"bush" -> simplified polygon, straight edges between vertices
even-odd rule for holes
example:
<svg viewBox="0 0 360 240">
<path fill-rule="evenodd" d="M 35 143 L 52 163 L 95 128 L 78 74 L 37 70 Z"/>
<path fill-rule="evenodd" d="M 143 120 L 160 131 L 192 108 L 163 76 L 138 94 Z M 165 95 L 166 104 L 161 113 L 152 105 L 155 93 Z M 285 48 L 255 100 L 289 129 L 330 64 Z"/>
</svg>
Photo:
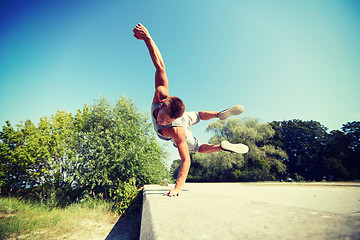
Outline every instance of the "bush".
<svg viewBox="0 0 360 240">
<path fill-rule="evenodd" d="M 112 199 L 114 202 L 113 208 L 117 213 L 121 214 L 125 213 L 130 206 L 133 202 L 133 201 L 137 196 L 141 190 L 142 189 L 138 189 L 132 181 L 128 181 L 130 182 L 125 182 L 123 183 L 116 189 L 112 192 Z"/>
<path fill-rule="evenodd" d="M 59 111 L 49 119 L 41 118 L 37 126 L 28 120 L 24 124 L 18 125 L 18 129 L 12 128 L 9 121 L 0 133 L 0 195 L 15 195 L 36 200 L 50 208 L 65 207 L 72 203 L 92 199 L 103 199 L 115 201 L 117 212 L 124 212 L 144 184 L 159 183 L 170 176 L 164 160 L 165 155 L 155 138 L 154 132 L 147 117 L 138 111 L 131 99 L 121 96 L 113 106 L 104 98 L 97 99 L 90 107 L 86 105 L 74 116 L 68 113 Z"/>
<path fill-rule="evenodd" d="M 115 195 L 122 196 L 123 192 L 133 192 L 129 189 L 134 189 L 148 183 L 158 183 L 169 175 L 164 162 L 164 154 L 156 141 L 150 124 L 144 116 L 138 112 L 131 100 L 124 97 L 120 97 L 113 108 L 106 99 L 102 98 L 94 103 L 90 108 L 86 108 L 75 117 L 78 121 L 80 126 L 74 134 L 72 152 L 77 153 L 72 156 L 71 161 L 72 169 L 74 173 L 70 178 L 77 183 L 76 188 L 82 189 L 84 193 L 99 197 L 100 196 L 109 199 Z"/>
</svg>

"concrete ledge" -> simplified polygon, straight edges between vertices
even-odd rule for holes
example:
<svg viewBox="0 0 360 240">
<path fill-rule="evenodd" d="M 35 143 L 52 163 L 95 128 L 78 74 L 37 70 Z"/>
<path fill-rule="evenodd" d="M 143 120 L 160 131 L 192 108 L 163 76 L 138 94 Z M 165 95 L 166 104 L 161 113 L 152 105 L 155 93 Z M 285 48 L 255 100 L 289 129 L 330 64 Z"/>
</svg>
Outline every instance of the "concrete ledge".
<svg viewBox="0 0 360 240">
<path fill-rule="evenodd" d="M 307 184 L 255 183 L 187 183 L 181 197 L 170 198 L 162 194 L 173 186 L 166 187 L 157 185 L 145 185 L 144 192 L 140 239 L 155 239 L 159 240 L 166 239 L 360 239 L 360 184 Z"/>
</svg>

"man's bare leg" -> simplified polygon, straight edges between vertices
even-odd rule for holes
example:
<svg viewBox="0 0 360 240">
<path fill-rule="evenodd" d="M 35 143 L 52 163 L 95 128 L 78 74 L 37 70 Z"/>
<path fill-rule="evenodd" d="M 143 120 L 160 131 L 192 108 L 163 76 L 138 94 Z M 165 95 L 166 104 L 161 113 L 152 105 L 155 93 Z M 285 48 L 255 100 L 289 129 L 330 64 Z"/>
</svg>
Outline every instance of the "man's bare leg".
<svg viewBox="0 0 360 240">
<path fill-rule="evenodd" d="M 209 120 L 215 118 L 219 118 L 220 120 L 224 120 L 231 116 L 240 114 L 244 111 L 244 107 L 240 105 L 237 105 L 219 112 L 215 111 L 200 111 L 199 113 L 201 121 L 202 120 Z"/>
<path fill-rule="evenodd" d="M 206 144 L 202 144 L 199 149 L 198 152 L 201 153 L 211 153 L 216 152 L 225 151 L 242 154 L 247 153 L 249 150 L 248 146 L 239 143 L 237 144 L 233 144 L 227 141 L 222 141 L 220 145 Z"/>
<path fill-rule="evenodd" d="M 200 147 L 198 152 L 201 153 L 211 153 L 216 152 L 223 151 L 221 147 L 219 146 L 221 145 L 206 144 L 202 144 Z"/>
<path fill-rule="evenodd" d="M 248 148 L 246 145 L 242 144 L 234 144 L 230 143 L 227 141 L 223 141 L 220 145 L 206 144 L 202 144 L 197 152 L 202 153 L 210 153 L 222 151 L 227 151 L 239 153 L 246 153 L 248 152 Z M 230 116 L 234 115 L 238 115 L 242 113 L 244 111 L 244 107 L 240 105 L 237 105 L 225 110 L 224 110 L 220 112 L 214 111 L 200 111 L 199 114 L 201 120 L 209 120 L 215 118 L 219 118 L 220 120 L 224 120 Z"/>
<path fill-rule="evenodd" d="M 217 118 L 219 113 L 220 112 L 210 111 L 200 111 L 199 114 L 201 120 L 209 120 L 215 118 Z"/>
</svg>

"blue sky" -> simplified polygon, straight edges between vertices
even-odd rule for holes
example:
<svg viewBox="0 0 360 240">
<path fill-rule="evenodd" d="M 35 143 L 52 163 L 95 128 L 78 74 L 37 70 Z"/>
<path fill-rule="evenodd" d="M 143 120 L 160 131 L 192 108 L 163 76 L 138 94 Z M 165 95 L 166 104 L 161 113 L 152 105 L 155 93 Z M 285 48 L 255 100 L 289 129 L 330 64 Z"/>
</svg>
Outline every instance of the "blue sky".
<svg viewBox="0 0 360 240">
<path fill-rule="evenodd" d="M 108 0 L 48 1 L 13 0 L 0 2 L 0 123 L 3 127 L 7 119 L 14 125 L 27 119 L 37 123 L 42 116 L 49 116 L 59 110 L 75 113 L 86 104 L 90 104 L 101 95 L 114 102 L 121 93 L 133 99 L 141 111 L 149 112 L 154 89 L 154 68 L 144 43 L 133 37 L 132 28 L 139 22 L 147 27 L 163 55 L 170 84 L 170 94 L 183 98 L 188 111 L 203 110 L 221 110 L 238 103 L 246 106 L 244 116 L 255 117 L 264 122 L 298 119 L 318 121 L 330 130 L 339 129 L 346 122 L 360 120 L 360 1 L 311 0 L 295 1 L 210 1 L 112 1 Z M 194 135 L 204 143 L 212 136 L 204 132 L 209 122 L 203 122 L 193 128 Z M 170 147 L 172 158 L 177 158 L 175 150 Z"/>
</svg>

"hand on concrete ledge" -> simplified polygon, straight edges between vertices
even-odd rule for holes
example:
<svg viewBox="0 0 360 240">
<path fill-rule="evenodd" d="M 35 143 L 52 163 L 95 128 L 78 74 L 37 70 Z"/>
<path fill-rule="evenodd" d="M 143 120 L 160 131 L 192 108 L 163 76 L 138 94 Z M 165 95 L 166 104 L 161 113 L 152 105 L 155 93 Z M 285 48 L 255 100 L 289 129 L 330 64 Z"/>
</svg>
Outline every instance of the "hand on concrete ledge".
<svg viewBox="0 0 360 240">
<path fill-rule="evenodd" d="M 169 191 L 164 193 L 164 195 L 166 195 L 170 197 L 174 197 L 182 195 L 181 194 L 182 190 L 178 189 L 179 188 L 175 188 Z"/>
</svg>

